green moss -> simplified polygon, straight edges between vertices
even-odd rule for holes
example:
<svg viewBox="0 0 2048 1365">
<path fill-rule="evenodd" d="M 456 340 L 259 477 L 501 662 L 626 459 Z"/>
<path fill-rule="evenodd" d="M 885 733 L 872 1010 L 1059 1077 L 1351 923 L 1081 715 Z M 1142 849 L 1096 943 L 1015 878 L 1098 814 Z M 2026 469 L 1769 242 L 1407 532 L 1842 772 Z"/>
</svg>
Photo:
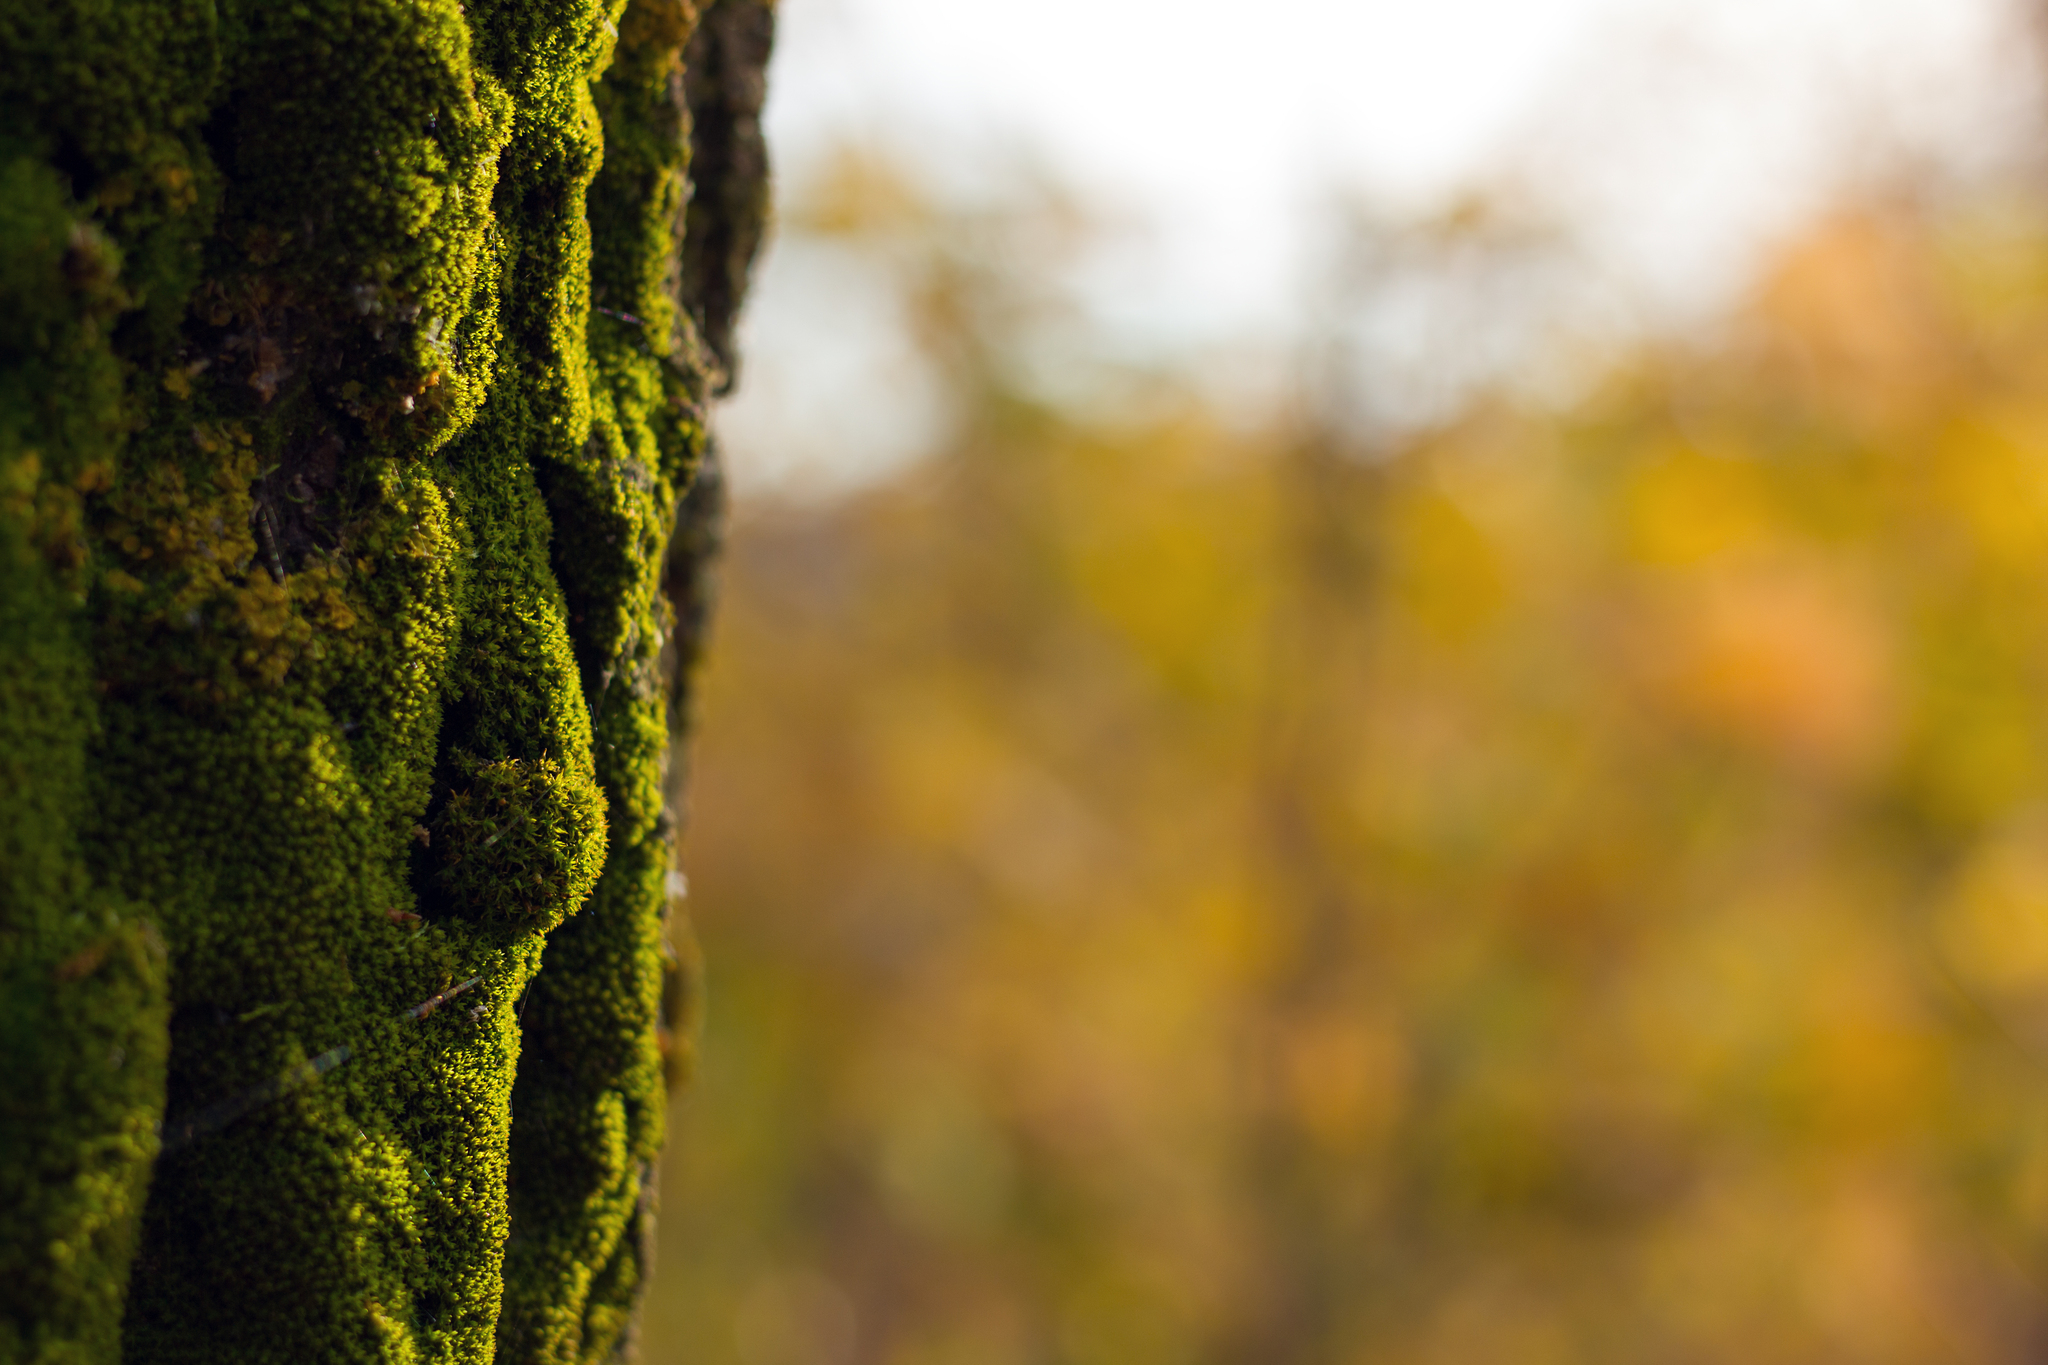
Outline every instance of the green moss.
<svg viewBox="0 0 2048 1365">
<path fill-rule="evenodd" d="M 677 958 L 664 939 L 674 835 L 663 804 L 670 703 L 666 665 L 675 618 L 663 598 L 664 557 L 681 499 L 703 454 L 702 400 L 720 376 L 698 330 L 704 308 L 687 290 L 683 226 L 692 153 L 714 163 L 733 160 L 722 142 L 745 118 L 713 119 L 693 138 L 689 107 L 678 102 L 696 14 L 681 0 L 648 0 L 625 11 L 613 63 L 595 92 L 606 157 L 587 194 L 593 310 L 586 327 L 590 418 L 537 465 L 556 531 L 552 562 L 565 596 L 583 691 L 591 699 L 597 775 L 608 801 L 610 854 L 588 909 L 550 939 L 546 971 L 534 983 L 514 1104 L 512 1219 L 500 1356 L 515 1361 L 569 1362 L 607 1359 L 624 1339 L 647 1262 L 653 1201 L 651 1171 L 661 1146 L 666 1108 L 663 1003 Z M 701 28 L 722 33 L 736 14 L 766 19 L 765 7 L 726 0 L 707 11 Z M 758 82 L 740 91 L 758 113 Z"/>
<path fill-rule="evenodd" d="M 454 911 L 508 932 L 547 932 L 583 904 L 602 866 L 604 801 L 587 774 L 545 758 L 532 761 L 509 759 L 476 765 L 465 788 L 452 792 L 435 819 L 430 842 L 442 866 L 433 878 Z"/>
<path fill-rule="evenodd" d="M 107 480 L 122 437 L 121 369 L 109 333 L 132 301 L 122 282 L 123 253 L 42 155 L 0 140 L 0 566 L 0 1360 L 81 1361 L 111 1359 L 118 1347 L 119 1313 L 164 1090 L 166 989 L 163 940 L 118 889 L 96 882 L 82 825 L 90 809 L 88 757 L 98 720 L 82 601 L 89 578 L 84 499 Z"/>
<path fill-rule="evenodd" d="M 0 1359 L 87 1362 L 117 1356 L 122 1296 L 151 1159 L 158 1149 L 155 1128 L 163 1097 L 167 1002 L 164 944 L 152 925 L 103 908 L 46 928 L 32 943 L 10 942 L 0 990 L 0 1208 Z"/>
<path fill-rule="evenodd" d="M 695 14 L 680 1 L 298 0 L 291 4 L 29 0 L 0 22 L 0 171 L 0 706 L 0 1347 L 0 1360 L 596 1360 L 622 1339 L 644 1261 L 648 1169 L 661 1140 L 664 884 L 673 849 L 661 802 L 667 735 L 661 567 L 676 509 L 703 447 L 697 404 L 717 378 L 680 238 L 689 140 L 675 88 Z M 158 1118 L 192 1138 L 151 1164 Z M 471 977 L 477 986 L 421 1018 L 410 1007 Z"/>
</svg>

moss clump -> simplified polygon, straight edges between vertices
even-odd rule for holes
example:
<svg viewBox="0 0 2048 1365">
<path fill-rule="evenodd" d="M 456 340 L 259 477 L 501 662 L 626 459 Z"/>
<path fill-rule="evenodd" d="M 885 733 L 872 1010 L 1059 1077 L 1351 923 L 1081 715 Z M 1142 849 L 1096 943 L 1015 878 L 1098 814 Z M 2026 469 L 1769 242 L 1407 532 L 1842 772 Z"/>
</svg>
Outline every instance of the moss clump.
<svg viewBox="0 0 2048 1365">
<path fill-rule="evenodd" d="M 589 775 L 545 758 L 528 762 L 512 758 L 476 766 L 465 789 L 452 792 L 432 824 L 431 846 L 441 866 L 432 878 L 455 912 L 507 933 L 542 932 L 552 929 L 583 903 L 597 879 L 604 848 L 604 801 Z"/>
<path fill-rule="evenodd" d="M 684 232 L 692 93 L 682 51 L 760 4 L 718 0 L 703 22 L 681 1 L 305 0 L 287 6 L 201 0 L 30 0 L 0 12 L 0 996 L 0 1361 L 582 1360 L 615 1348 L 640 1278 L 648 1165 L 660 1141 L 665 714 L 663 552 L 704 443 L 698 407 L 723 370 L 690 269 L 699 218 Z M 751 116 L 744 109 L 695 141 L 707 166 Z M 472 977 L 477 986 L 421 1018 L 410 1007 Z M 157 1121 L 191 1139 L 152 1162 Z"/>
</svg>

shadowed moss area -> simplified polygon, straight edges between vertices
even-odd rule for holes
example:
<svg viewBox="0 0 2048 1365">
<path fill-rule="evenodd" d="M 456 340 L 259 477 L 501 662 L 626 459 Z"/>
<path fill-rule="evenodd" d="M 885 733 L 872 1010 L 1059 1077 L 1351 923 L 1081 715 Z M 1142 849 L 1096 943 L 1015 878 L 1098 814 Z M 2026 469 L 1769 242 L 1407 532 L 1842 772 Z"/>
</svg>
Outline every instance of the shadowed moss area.
<svg viewBox="0 0 2048 1365">
<path fill-rule="evenodd" d="M 290 4 L 33 0 L 0 13 L 0 912 L 0 1361 L 599 1360 L 624 1341 L 644 1257 L 645 1174 L 661 1141 L 665 883 L 674 848 L 663 804 L 671 617 L 660 592 L 672 524 L 702 452 L 701 399 L 723 379 L 684 269 L 690 135 L 684 54 L 699 16 L 679 0 L 459 4 L 454 0 L 300 0 Z M 710 13 L 758 13 L 755 82 L 737 125 L 754 134 L 767 9 L 723 0 Z M 751 257 L 764 199 L 735 238 Z"/>
</svg>

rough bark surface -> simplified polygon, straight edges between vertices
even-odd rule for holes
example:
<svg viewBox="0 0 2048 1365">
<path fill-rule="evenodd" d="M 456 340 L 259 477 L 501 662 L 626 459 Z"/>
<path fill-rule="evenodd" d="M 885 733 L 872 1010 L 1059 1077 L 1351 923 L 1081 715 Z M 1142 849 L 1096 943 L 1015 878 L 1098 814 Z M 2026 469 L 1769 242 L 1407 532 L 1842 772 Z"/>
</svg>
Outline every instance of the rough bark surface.
<svg viewBox="0 0 2048 1365">
<path fill-rule="evenodd" d="M 675 1013 L 691 996 L 665 932 L 674 841 L 663 779 L 680 669 L 695 653 L 716 480 L 704 481 L 703 401 L 729 383 L 731 324 L 766 211 L 759 117 L 771 0 L 507 0 L 22 0 L 0 7 L 0 1361 L 602 1361 L 624 1350 L 645 1257 Z"/>
</svg>

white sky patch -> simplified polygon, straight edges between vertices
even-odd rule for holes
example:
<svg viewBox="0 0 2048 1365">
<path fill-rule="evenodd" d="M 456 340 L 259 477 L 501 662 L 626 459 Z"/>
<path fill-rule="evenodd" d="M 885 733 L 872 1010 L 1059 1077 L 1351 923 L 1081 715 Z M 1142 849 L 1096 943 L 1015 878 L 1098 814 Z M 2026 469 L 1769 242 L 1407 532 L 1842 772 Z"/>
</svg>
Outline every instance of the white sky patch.
<svg viewBox="0 0 2048 1365">
<path fill-rule="evenodd" d="M 1265 0 L 1257 6 L 1208 0 L 782 0 L 767 122 L 786 183 L 848 141 L 889 147 L 938 184 L 974 194 L 977 175 L 1001 174 L 999 150 L 1024 149 L 1080 195 L 1145 230 L 1080 277 L 1084 305 L 1130 349 L 1174 360 L 1209 349 L 1284 346 L 1297 339 L 1317 265 L 1316 209 L 1339 190 L 1397 213 L 1419 211 L 1475 184 L 1512 185 L 1584 245 L 1589 265 L 1638 302 L 1643 318 L 1673 322 L 1723 306 L 1770 244 L 1863 173 L 1907 161 L 1960 168 L 2010 155 L 2038 114 L 2026 39 L 2007 0 Z M 844 488 L 914 460 L 943 427 L 930 383 L 877 291 L 827 280 L 828 264 L 778 247 L 765 259 L 745 326 L 747 381 L 722 422 L 738 488 Z"/>
</svg>

